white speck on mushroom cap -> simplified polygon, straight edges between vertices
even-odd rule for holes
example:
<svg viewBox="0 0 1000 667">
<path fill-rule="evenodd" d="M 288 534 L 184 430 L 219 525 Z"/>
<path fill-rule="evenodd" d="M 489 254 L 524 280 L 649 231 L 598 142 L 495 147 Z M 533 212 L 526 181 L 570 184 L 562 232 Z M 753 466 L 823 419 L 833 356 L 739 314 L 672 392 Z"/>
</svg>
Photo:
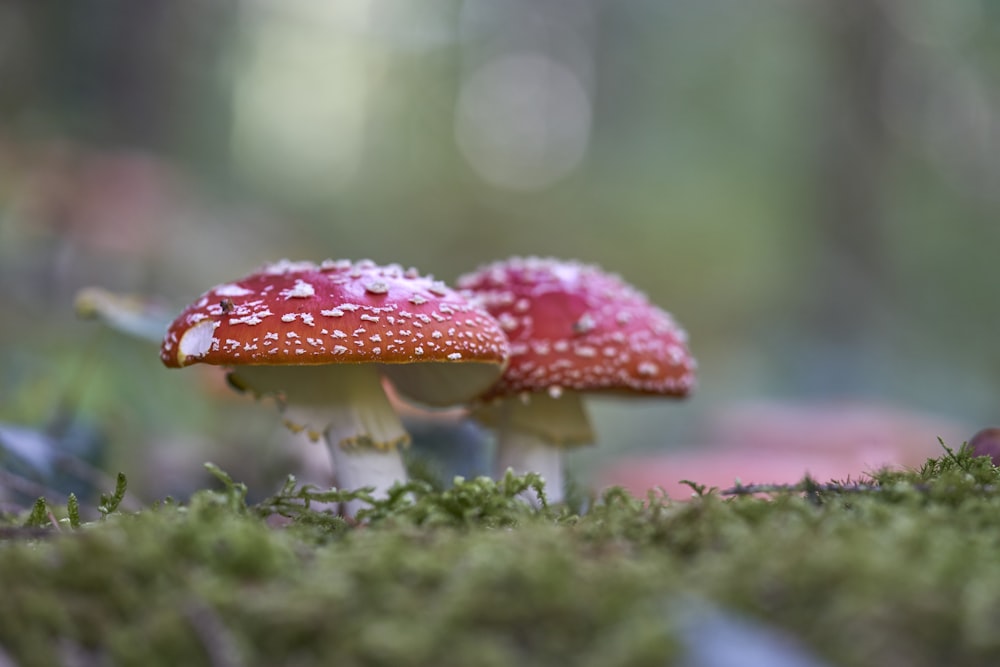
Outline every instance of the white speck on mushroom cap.
<svg viewBox="0 0 1000 667">
<path fill-rule="evenodd" d="M 501 365 L 508 354 L 506 336 L 487 312 L 441 282 L 395 265 L 379 266 L 367 259 L 357 262 L 327 260 L 320 264 L 284 260 L 266 266 L 239 280 L 227 282 L 203 294 L 171 323 L 161 349 L 161 358 L 167 366 L 178 367 L 198 362 L 219 365 L 260 364 L 296 365 L 377 360 L 381 364 L 401 364 L 416 361 L 475 361 Z M 428 346 L 426 334 L 442 336 L 450 329 L 448 346 Z M 336 322 L 336 328 L 318 329 L 317 322 Z M 337 344 L 351 338 L 352 345 Z M 344 332 L 355 332 L 355 340 Z"/>
<path fill-rule="evenodd" d="M 219 286 L 214 290 L 216 295 L 222 297 L 235 297 L 246 296 L 253 293 L 251 291 L 234 284 L 224 284 Z"/>
<path fill-rule="evenodd" d="M 285 299 L 298 298 L 308 298 L 315 295 L 315 289 L 313 285 L 301 279 L 296 279 L 295 284 L 290 288 L 283 289 L 279 292 Z"/>
<path fill-rule="evenodd" d="M 514 258 L 490 264 L 458 279 L 459 288 L 471 294 L 500 322 L 511 343 L 511 359 L 504 375 L 485 398 L 531 392 L 560 390 L 627 392 L 684 396 L 693 389 L 696 365 L 686 346 L 687 336 L 670 314 L 651 304 L 642 292 L 595 266 L 549 258 Z"/>
<path fill-rule="evenodd" d="M 218 340 L 214 334 L 220 323 L 216 321 L 206 320 L 200 320 L 194 326 L 187 329 L 179 340 L 177 356 L 182 362 L 187 359 L 198 360 L 210 351 L 214 345 L 218 346 Z"/>
</svg>

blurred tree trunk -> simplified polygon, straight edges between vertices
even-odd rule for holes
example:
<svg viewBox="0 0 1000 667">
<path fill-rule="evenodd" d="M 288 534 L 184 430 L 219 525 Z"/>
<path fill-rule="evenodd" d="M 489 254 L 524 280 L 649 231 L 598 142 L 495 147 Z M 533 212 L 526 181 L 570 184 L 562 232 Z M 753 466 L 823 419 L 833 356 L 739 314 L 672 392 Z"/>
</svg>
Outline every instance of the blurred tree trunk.
<svg viewBox="0 0 1000 667">
<path fill-rule="evenodd" d="M 207 160 L 227 158 L 231 94 L 217 73 L 229 47 L 238 7 L 238 0 L 103 0 L 79 0 L 68 3 L 28 3 L 0 0 L 0 78 L 0 129 L 35 137 L 57 136 L 96 145 L 125 146 L 177 157 Z"/>
<path fill-rule="evenodd" d="M 886 263 L 886 237 L 883 218 L 884 172 L 890 147 L 881 112 L 888 62 L 894 36 L 884 14 L 880 0 L 822 0 L 816 15 L 821 43 L 829 62 L 822 112 L 816 124 L 817 140 L 815 211 L 814 218 L 817 230 L 814 268 L 806 298 L 806 325 L 810 338 L 820 344 L 824 358 L 819 361 L 820 381 L 825 389 L 842 390 L 851 388 L 863 361 L 863 351 L 877 343 L 890 290 L 890 278 Z"/>
</svg>

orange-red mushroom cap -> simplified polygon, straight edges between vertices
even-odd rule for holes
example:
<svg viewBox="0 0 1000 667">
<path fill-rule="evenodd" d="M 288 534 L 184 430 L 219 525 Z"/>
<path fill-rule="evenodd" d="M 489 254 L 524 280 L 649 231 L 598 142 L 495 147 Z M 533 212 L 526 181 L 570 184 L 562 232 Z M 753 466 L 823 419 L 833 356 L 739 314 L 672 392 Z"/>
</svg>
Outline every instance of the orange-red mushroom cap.
<svg viewBox="0 0 1000 667">
<path fill-rule="evenodd" d="M 668 313 L 650 303 L 644 294 L 615 276 L 591 265 L 545 258 L 514 258 L 491 264 L 459 279 L 458 288 L 471 292 L 498 321 L 510 340 L 510 360 L 504 375 L 487 393 L 486 398 L 529 392 L 572 390 L 583 392 L 619 392 L 684 397 L 694 388 L 696 364 L 688 349 L 686 333 Z"/>
<path fill-rule="evenodd" d="M 493 317 L 444 284 L 397 265 L 379 266 L 370 261 L 327 261 L 320 263 L 282 261 L 264 266 L 245 278 L 213 287 L 179 315 L 169 327 L 159 354 L 167 367 L 184 367 L 198 362 L 226 366 L 254 365 L 299 366 L 304 365 L 378 363 L 388 368 L 427 361 L 456 366 L 465 361 L 488 370 L 475 383 L 489 384 L 488 375 L 499 375 L 509 349 L 504 335 Z M 443 396 L 434 398 L 434 388 L 427 388 L 433 403 L 452 399 Z M 423 398 L 419 389 L 414 397 Z"/>
</svg>

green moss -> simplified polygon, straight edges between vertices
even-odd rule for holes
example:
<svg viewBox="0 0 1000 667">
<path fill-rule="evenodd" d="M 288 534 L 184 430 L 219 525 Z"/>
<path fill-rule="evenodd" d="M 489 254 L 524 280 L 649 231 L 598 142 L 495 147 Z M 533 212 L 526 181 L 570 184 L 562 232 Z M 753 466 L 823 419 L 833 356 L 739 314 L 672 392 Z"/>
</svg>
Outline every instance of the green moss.
<svg viewBox="0 0 1000 667">
<path fill-rule="evenodd" d="M 910 473 L 880 472 L 857 483 L 804 483 L 760 494 L 707 492 L 683 504 L 652 495 L 640 500 L 616 489 L 592 500 L 590 512 L 579 516 L 560 506 L 533 510 L 516 498 L 538 478 L 466 479 L 445 490 L 419 480 L 369 507 L 358 526 L 317 509 L 317 504 L 364 496 L 297 486 L 292 479 L 274 496 L 255 506 L 246 505 L 246 488 L 213 466 L 220 488 L 198 492 L 184 505 L 168 501 L 132 514 L 117 509 L 125 487 L 100 501 L 107 512 L 91 524 L 73 520 L 69 509 L 41 506 L 10 524 L 0 542 L 0 650 L 24 666 L 88 661 L 96 663 L 163 665 L 670 665 L 684 655 L 688 606 L 698 600 L 796 636 L 815 654 L 841 665 L 988 665 L 1000 662 L 1000 477 L 988 460 L 945 449 L 945 455 Z"/>
</svg>

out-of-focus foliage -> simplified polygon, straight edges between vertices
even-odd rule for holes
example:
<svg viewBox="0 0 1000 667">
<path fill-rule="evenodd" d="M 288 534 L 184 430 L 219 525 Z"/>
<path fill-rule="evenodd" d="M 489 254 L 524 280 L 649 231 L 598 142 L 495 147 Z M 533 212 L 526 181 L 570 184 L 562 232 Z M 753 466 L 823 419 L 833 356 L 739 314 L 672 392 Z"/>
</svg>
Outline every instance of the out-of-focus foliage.
<svg viewBox="0 0 1000 667">
<path fill-rule="evenodd" d="M 575 458 L 587 470 L 624 451 L 694 444 L 706 435 L 702 424 L 728 401 L 749 396 L 876 399 L 973 423 L 995 421 L 1000 375 L 995 268 L 1000 232 L 1000 8 L 989 0 L 654 1 L 324 0 L 154 0 L 0 4 L 0 420 L 58 438 L 71 423 L 92 433 L 96 465 L 110 461 L 172 493 L 197 489 L 198 462 L 209 458 L 273 483 L 304 454 L 285 442 L 271 410 L 229 395 L 213 373 L 164 371 L 150 346 L 73 318 L 72 297 L 85 285 L 140 295 L 176 312 L 205 289 L 276 258 L 368 257 L 414 265 L 447 281 L 487 260 L 516 253 L 580 258 L 621 273 L 684 323 L 701 364 L 701 391 L 689 404 L 597 405 L 602 446 Z"/>
</svg>

